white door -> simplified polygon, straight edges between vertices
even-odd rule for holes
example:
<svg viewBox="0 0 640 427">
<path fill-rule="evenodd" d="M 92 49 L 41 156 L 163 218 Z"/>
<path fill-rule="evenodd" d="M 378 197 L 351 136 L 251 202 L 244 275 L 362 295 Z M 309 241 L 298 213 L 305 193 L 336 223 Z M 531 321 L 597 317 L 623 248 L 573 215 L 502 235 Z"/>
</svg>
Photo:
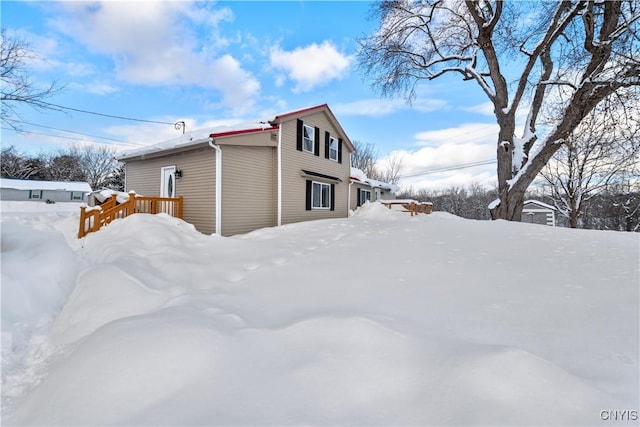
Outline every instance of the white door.
<svg viewBox="0 0 640 427">
<path fill-rule="evenodd" d="M 162 167 L 161 172 L 161 186 L 160 197 L 175 197 L 175 176 L 176 166 L 168 166 L 166 167 Z"/>
</svg>

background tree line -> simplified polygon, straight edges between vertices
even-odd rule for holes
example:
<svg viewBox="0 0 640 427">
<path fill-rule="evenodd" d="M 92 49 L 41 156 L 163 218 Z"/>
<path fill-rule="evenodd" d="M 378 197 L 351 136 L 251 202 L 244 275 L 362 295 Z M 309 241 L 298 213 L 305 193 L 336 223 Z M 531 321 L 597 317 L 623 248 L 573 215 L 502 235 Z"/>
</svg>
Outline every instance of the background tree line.
<svg viewBox="0 0 640 427">
<path fill-rule="evenodd" d="M 65 181 L 73 181 L 88 182 L 92 189 L 96 190 L 106 188 L 124 192 L 124 165 L 115 159 L 115 152 L 111 147 L 101 146 L 86 146 L 72 145 L 67 148 L 50 153 L 43 153 L 36 155 L 28 155 L 20 152 L 12 146 L 2 148 L 0 161 L 1 167 L 1 177 L 8 178 L 34 180 Z"/>
<path fill-rule="evenodd" d="M 640 232 L 640 186 L 627 183 L 612 183 L 583 202 L 577 221 L 573 224 L 569 212 L 558 209 L 556 213 L 556 226 L 590 229 Z M 434 210 L 448 212 L 464 218 L 480 220 L 491 220 L 491 215 L 488 206 L 490 202 L 496 199 L 498 195 L 497 189 L 488 189 L 476 183 L 465 188 L 461 187 L 451 187 L 445 190 L 416 190 L 410 189 L 399 194 L 397 198 L 409 198 L 419 201 L 433 202 Z M 546 184 L 532 186 L 525 196 L 525 200 L 532 199 L 537 200 L 552 206 L 558 206 L 558 200 L 554 199 L 553 190 Z"/>
</svg>

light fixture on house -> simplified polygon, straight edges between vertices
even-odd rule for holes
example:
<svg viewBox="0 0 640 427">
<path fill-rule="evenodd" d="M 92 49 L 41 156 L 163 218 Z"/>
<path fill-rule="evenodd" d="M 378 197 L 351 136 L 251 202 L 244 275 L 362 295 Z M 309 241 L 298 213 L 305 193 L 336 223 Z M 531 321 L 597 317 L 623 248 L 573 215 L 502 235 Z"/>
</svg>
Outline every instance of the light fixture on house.
<svg viewBox="0 0 640 427">
<path fill-rule="evenodd" d="M 177 179 L 182 178 L 182 170 L 175 170 L 175 178 Z"/>
</svg>

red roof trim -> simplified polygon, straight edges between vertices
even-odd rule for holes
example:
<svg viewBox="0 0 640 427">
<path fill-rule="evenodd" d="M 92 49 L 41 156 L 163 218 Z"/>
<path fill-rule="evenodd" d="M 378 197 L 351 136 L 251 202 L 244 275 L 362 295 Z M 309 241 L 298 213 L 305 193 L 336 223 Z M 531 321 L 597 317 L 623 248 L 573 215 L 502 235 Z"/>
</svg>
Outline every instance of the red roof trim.
<svg viewBox="0 0 640 427">
<path fill-rule="evenodd" d="M 327 103 L 316 106 L 310 107 L 303 109 L 286 113 L 281 115 L 276 116 L 273 121 L 274 122 L 281 120 L 287 117 L 298 115 L 315 110 L 320 109 L 326 108 L 329 109 L 328 105 Z"/>
<path fill-rule="evenodd" d="M 278 128 L 274 126 L 270 127 L 264 128 L 257 128 L 237 130 L 215 133 L 210 134 L 211 137 L 224 137 L 237 135 L 251 133 L 256 133 L 277 130 Z"/>
</svg>

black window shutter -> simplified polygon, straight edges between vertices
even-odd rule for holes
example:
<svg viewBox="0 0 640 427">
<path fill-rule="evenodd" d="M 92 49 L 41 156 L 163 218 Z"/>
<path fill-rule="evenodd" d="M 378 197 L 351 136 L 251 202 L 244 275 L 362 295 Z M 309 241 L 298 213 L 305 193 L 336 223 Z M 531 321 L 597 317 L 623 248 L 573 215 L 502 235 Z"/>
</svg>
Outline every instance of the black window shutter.
<svg viewBox="0 0 640 427">
<path fill-rule="evenodd" d="M 335 210 L 335 184 L 331 184 L 330 193 L 330 210 L 333 211 Z"/>
<path fill-rule="evenodd" d="M 330 133 L 325 131 L 325 150 L 324 157 L 327 159 L 329 159 L 330 144 Z"/>
<path fill-rule="evenodd" d="M 310 180 L 306 180 L 306 210 L 311 210 L 312 208 L 312 181 Z"/>
<path fill-rule="evenodd" d="M 315 127 L 314 138 L 315 138 L 314 145 L 314 154 L 317 156 L 319 156 L 320 150 L 320 129 L 317 127 Z"/>
<path fill-rule="evenodd" d="M 297 121 L 297 128 L 296 143 L 296 147 L 298 151 L 302 151 L 303 131 L 303 121 L 299 119 Z"/>
<path fill-rule="evenodd" d="M 362 191 L 363 190 L 359 189 L 357 191 L 357 207 L 361 206 L 362 202 L 361 200 L 362 198 Z"/>
<path fill-rule="evenodd" d="M 343 142 L 342 138 L 340 138 L 338 144 L 338 163 L 342 164 L 342 150 Z"/>
</svg>

